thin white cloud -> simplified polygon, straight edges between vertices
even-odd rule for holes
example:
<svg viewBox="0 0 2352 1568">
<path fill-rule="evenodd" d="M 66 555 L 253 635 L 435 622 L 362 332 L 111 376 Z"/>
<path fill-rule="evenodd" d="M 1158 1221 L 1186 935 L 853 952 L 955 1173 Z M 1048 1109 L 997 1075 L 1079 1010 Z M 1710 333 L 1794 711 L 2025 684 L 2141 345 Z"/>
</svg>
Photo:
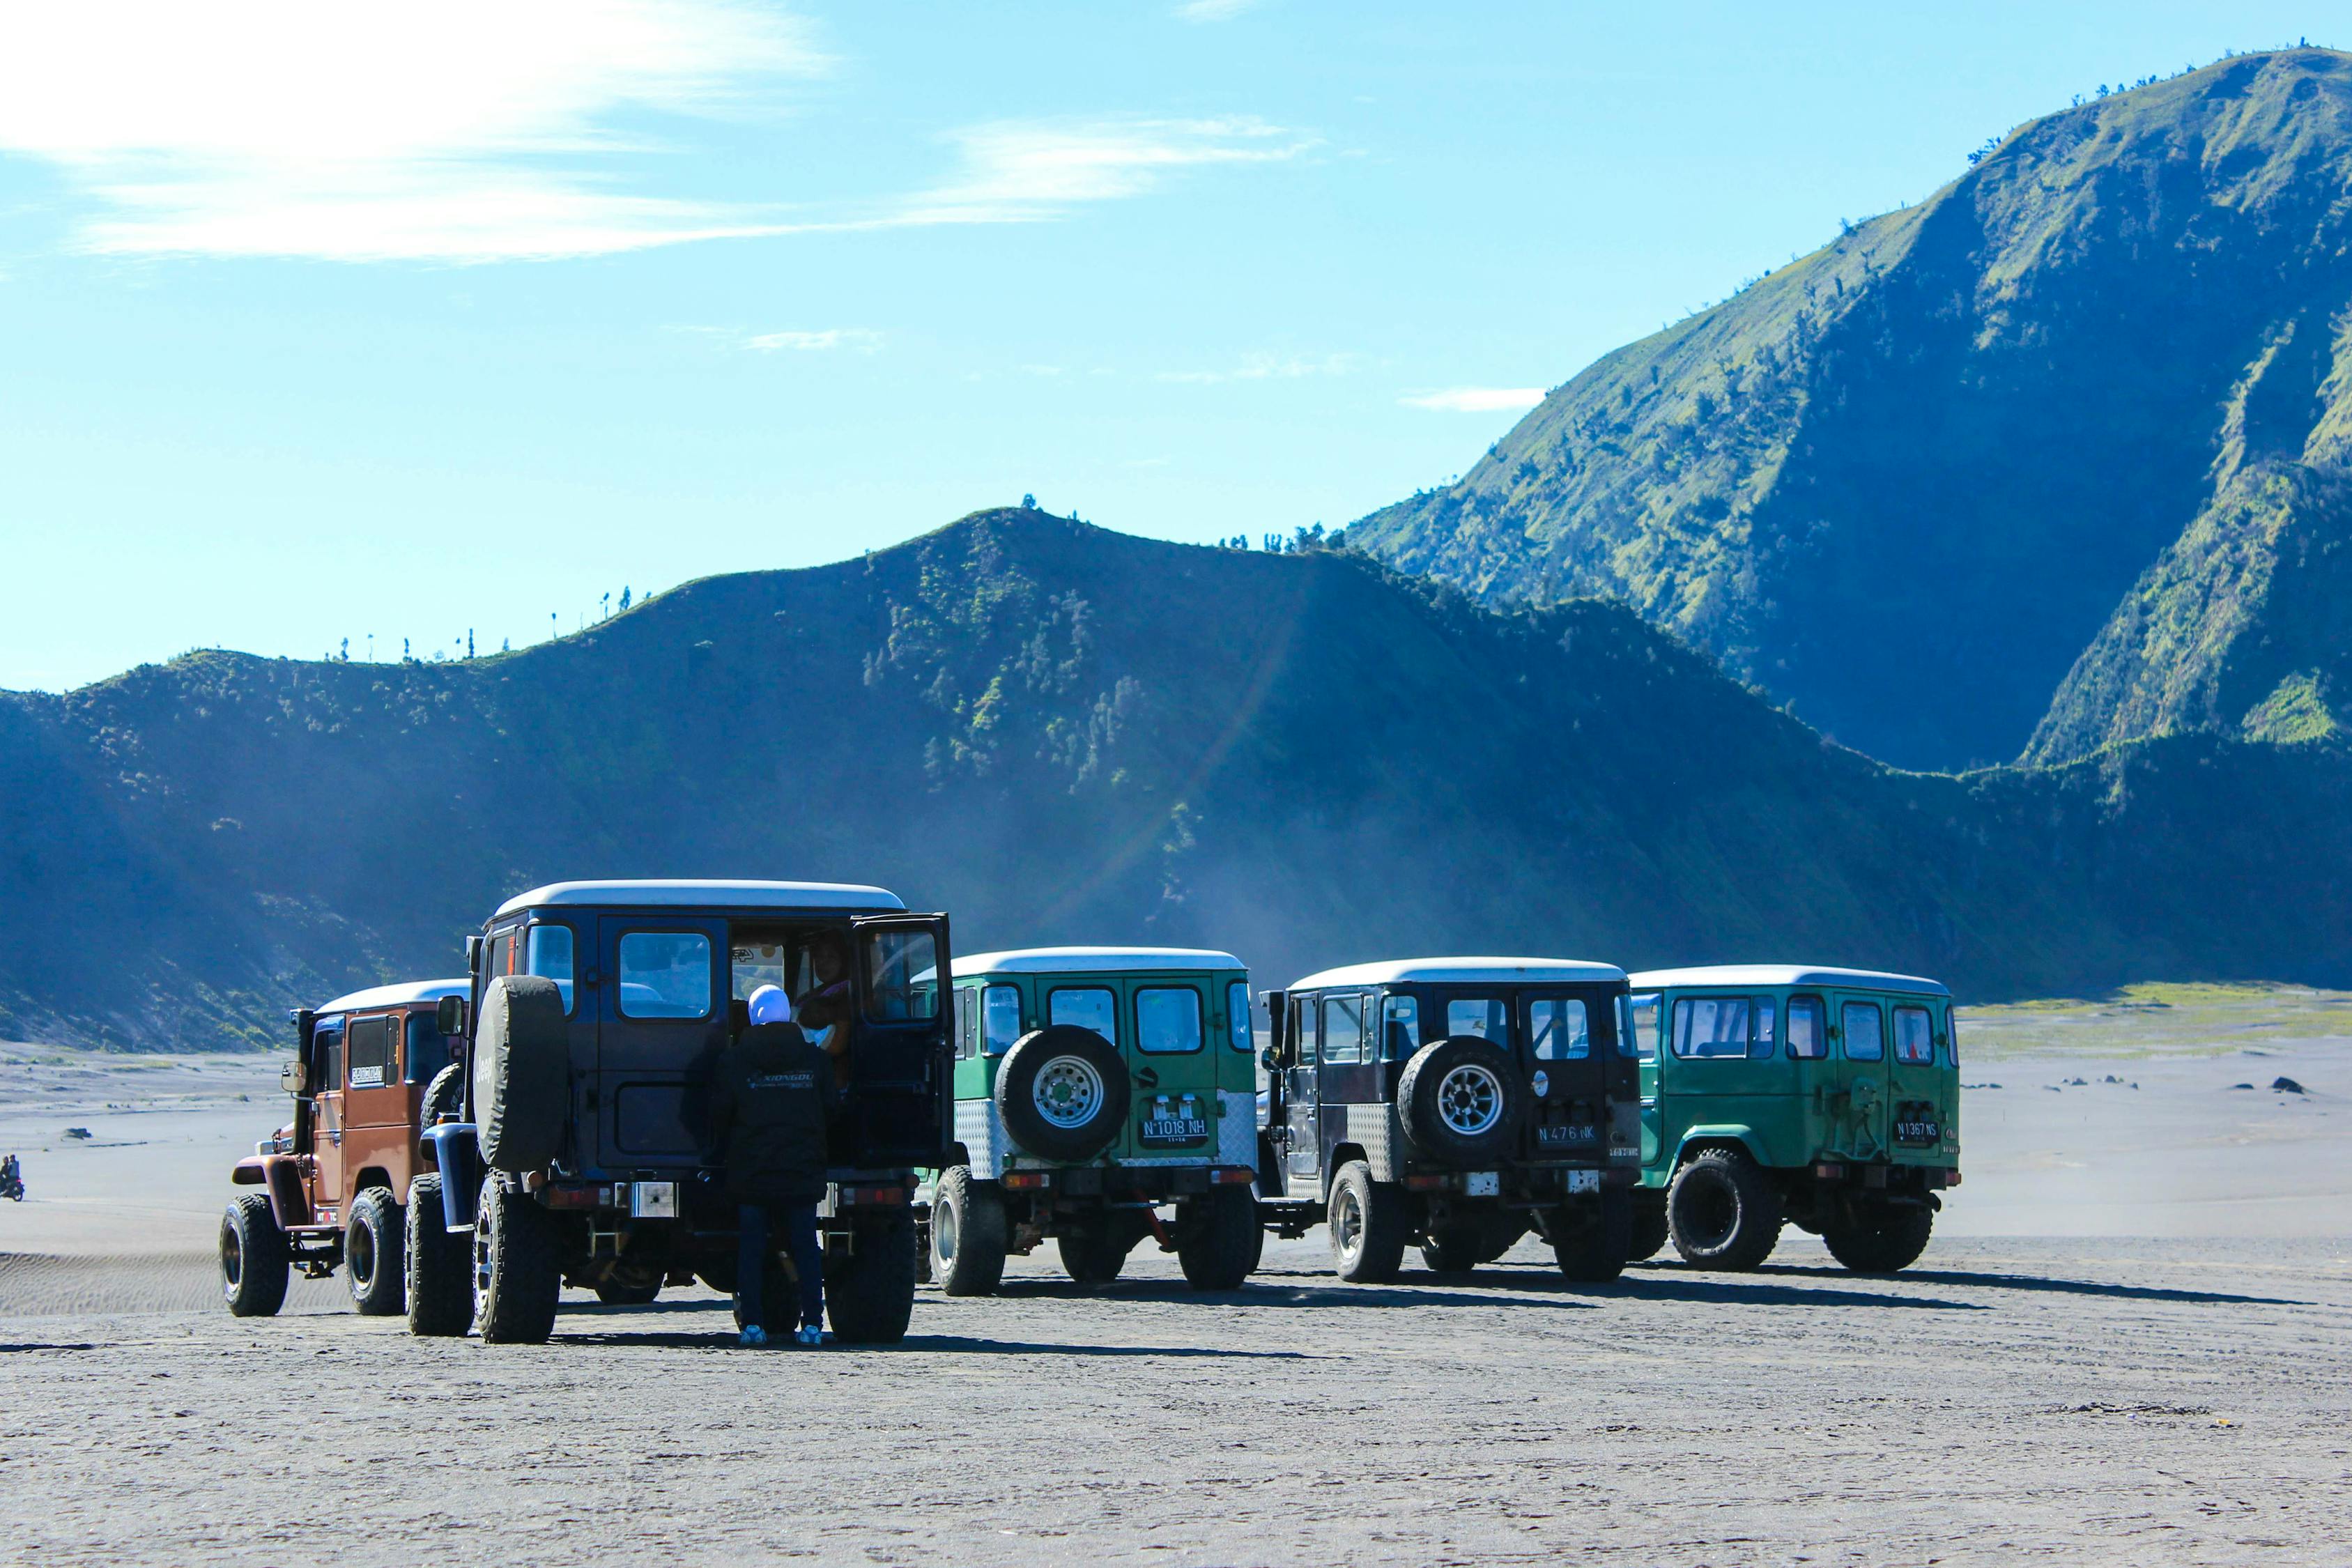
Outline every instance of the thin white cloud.
<svg viewBox="0 0 2352 1568">
<path fill-rule="evenodd" d="M 184 0 L 79 0 L 0 9 L 0 151 L 47 162 L 100 205 L 78 237 L 84 247 L 105 253 L 470 260 L 592 254 L 772 229 L 757 215 L 715 204 L 629 194 L 614 177 L 625 156 L 651 150 L 624 127 L 632 117 L 728 115 L 751 108 L 782 79 L 812 77 L 828 64 L 797 18 L 738 0 L 414 0 L 400 5 L 278 0 L 192 5 Z"/>
<path fill-rule="evenodd" d="M 964 166 L 961 178 L 905 202 L 876 224 L 893 226 L 1030 222 L 1055 217 L 1079 204 L 1134 196 L 1150 191 L 1171 172 L 1203 166 L 1276 163 L 1294 158 L 1315 144 L 1313 139 L 1251 117 L 1203 120 L 1109 119 L 1088 121 L 999 121 L 970 128 L 954 135 Z"/>
<path fill-rule="evenodd" d="M 743 347 L 760 352 L 819 352 L 845 348 L 870 353 L 880 346 L 880 334 L 870 330 L 836 328 L 819 330 L 788 330 L 753 335 L 743 340 Z"/>
<path fill-rule="evenodd" d="M 1174 14 L 1182 20 L 1193 23 L 1211 23 L 1230 20 L 1254 8 L 1259 0 L 1184 0 L 1175 7 Z"/>
<path fill-rule="evenodd" d="M 1345 375 L 1359 364 L 1361 356 L 1341 353 L 1313 359 L 1262 353 L 1245 354 L 1240 365 L 1230 370 L 1168 372 L 1159 374 L 1154 379 L 1167 383 L 1199 384 L 1216 384 L 1233 382 L 1297 378 L 1313 375 Z"/>
<path fill-rule="evenodd" d="M 1540 403 L 1547 394 L 1543 388 L 1501 388 L 1463 387 L 1410 395 L 1399 399 L 1402 405 L 1437 411 L 1475 413 L 1525 410 Z"/>
</svg>

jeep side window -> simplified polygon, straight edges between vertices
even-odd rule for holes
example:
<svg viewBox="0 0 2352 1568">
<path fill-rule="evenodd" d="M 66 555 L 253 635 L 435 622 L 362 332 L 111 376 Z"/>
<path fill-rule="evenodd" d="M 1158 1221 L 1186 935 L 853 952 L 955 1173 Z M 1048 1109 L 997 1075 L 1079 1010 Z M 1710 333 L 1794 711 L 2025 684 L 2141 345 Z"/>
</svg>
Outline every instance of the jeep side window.
<svg viewBox="0 0 2352 1568">
<path fill-rule="evenodd" d="M 782 934 L 768 932 L 748 933 L 739 930 L 730 932 L 730 996 L 746 1001 L 763 985 L 772 985 L 790 994 L 794 989 L 788 984 L 786 941 Z"/>
<path fill-rule="evenodd" d="M 1135 996 L 1139 1049 L 1149 1054 L 1185 1054 L 1200 1051 L 1203 1042 L 1202 1009 L 1200 992 L 1191 986 L 1139 988 Z"/>
<path fill-rule="evenodd" d="M 1946 1047 L 1948 1066 L 1956 1069 L 1958 1066 L 1958 1039 L 1956 1016 L 1948 1017 L 1947 1026 Z"/>
<path fill-rule="evenodd" d="M 1586 1059 L 1591 1052 L 1585 1005 L 1580 1000 L 1543 998 L 1529 1003 L 1529 1029 L 1534 1057 L 1546 1060 Z"/>
<path fill-rule="evenodd" d="M 1475 1036 L 1507 1047 L 1509 1042 L 1509 1008 L 1507 1003 L 1496 999 L 1457 999 L 1447 1003 L 1447 1032 L 1449 1037 Z"/>
<path fill-rule="evenodd" d="M 347 1028 L 349 1086 L 355 1089 L 381 1088 L 396 1080 L 394 1071 L 394 1061 L 395 1023 L 391 1016 L 376 1016 L 354 1020 Z"/>
<path fill-rule="evenodd" d="M 1351 1065 L 1362 1060 L 1364 1001 L 1360 995 L 1329 996 L 1322 1003 L 1322 1061 L 1327 1065 Z"/>
<path fill-rule="evenodd" d="M 1843 1007 L 1841 1019 L 1845 1059 L 1855 1061 L 1876 1061 L 1884 1058 L 1885 1047 L 1883 1017 L 1879 1007 L 1874 1004 L 1848 1002 Z"/>
<path fill-rule="evenodd" d="M 450 1063 L 449 1040 L 440 1033 L 435 1016 L 431 1013 L 410 1013 L 406 1018 L 404 1058 L 405 1081 L 412 1084 L 426 1083 Z"/>
<path fill-rule="evenodd" d="M 936 939 L 929 930 L 885 929 L 868 931 L 865 937 L 867 980 L 867 1016 L 870 1021 L 890 1023 L 928 1021 L 940 1016 L 940 979 Z"/>
<path fill-rule="evenodd" d="M 977 995 L 974 988 L 963 987 L 955 990 L 956 1037 L 955 1059 L 960 1060 L 972 1059 L 977 1053 Z"/>
<path fill-rule="evenodd" d="M 1416 997 L 1409 995 L 1391 995 L 1383 998 L 1381 1016 L 1385 1057 L 1391 1061 L 1407 1059 L 1418 1050 L 1421 1043 Z"/>
<path fill-rule="evenodd" d="M 621 935 L 618 945 L 619 969 L 618 1011 L 625 1017 L 649 1019 L 695 1019 L 709 1016 L 711 1005 L 711 953 L 709 937 L 698 932 L 631 931 Z M 541 931 L 565 928 L 533 928 L 534 940 Z M 568 930 L 565 957 L 569 957 Z"/>
<path fill-rule="evenodd" d="M 1255 1050 L 1252 1002 L 1247 983 L 1236 981 L 1229 984 L 1227 1003 L 1229 1033 L 1233 1049 L 1247 1053 Z"/>
<path fill-rule="evenodd" d="M 484 982 L 486 990 L 488 981 L 513 973 L 512 958 L 516 932 L 510 928 L 493 936 L 488 945 L 487 964 Z"/>
<path fill-rule="evenodd" d="M 1635 1053 L 1642 1060 L 1654 1060 L 1657 1055 L 1661 997 L 1654 993 L 1632 996 L 1628 1006 Z"/>
<path fill-rule="evenodd" d="M 1750 1043 L 1750 998 L 1744 997 L 1682 997 L 1675 1002 L 1672 1048 L 1677 1058 L 1706 1059 L 1744 1058 L 1748 1055 Z"/>
<path fill-rule="evenodd" d="M 1021 996 L 1018 986 L 997 984 L 986 987 L 983 993 L 981 1011 L 984 1050 L 991 1056 L 1003 1055 L 1020 1037 L 1022 1032 Z"/>
<path fill-rule="evenodd" d="M 1048 994 L 1048 1018 L 1052 1025 L 1068 1024 L 1089 1029 L 1115 1047 L 1118 1044 L 1113 994 L 1108 988 L 1058 988 Z"/>
<path fill-rule="evenodd" d="M 1894 1009 L 1895 1055 L 1898 1063 L 1931 1065 L 1935 1058 L 1935 1044 L 1930 1015 L 1925 1007 L 1898 1006 Z"/>
<path fill-rule="evenodd" d="M 314 1031 L 314 1046 L 318 1070 L 316 1092 L 340 1092 L 343 1086 L 343 1025 L 340 1019 L 331 1026 Z"/>
<path fill-rule="evenodd" d="M 1778 1010 L 1775 998 L 1769 994 L 1753 998 L 1753 1036 L 1748 1056 L 1753 1059 L 1770 1060 L 1777 1053 L 1776 1029 Z"/>
<path fill-rule="evenodd" d="M 556 983 L 566 1016 L 573 1009 L 573 938 L 571 927 L 556 924 L 533 924 L 528 933 L 525 973 L 551 979 Z M 707 1012 L 707 972 L 705 978 L 705 1008 Z"/>
<path fill-rule="evenodd" d="M 1311 999 L 1293 997 L 1290 1002 L 1291 1013 L 1290 1037 L 1293 1067 L 1313 1068 L 1318 1060 L 1318 1037 L 1316 1026 L 1317 1009 Z"/>
<path fill-rule="evenodd" d="M 1791 1058 L 1804 1060 L 1824 1059 L 1828 1054 L 1825 1035 L 1825 1008 L 1822 997 L 1799 995 L 1790 997 L 1788 1003 L 1788 1051 Z"/>
</svg>

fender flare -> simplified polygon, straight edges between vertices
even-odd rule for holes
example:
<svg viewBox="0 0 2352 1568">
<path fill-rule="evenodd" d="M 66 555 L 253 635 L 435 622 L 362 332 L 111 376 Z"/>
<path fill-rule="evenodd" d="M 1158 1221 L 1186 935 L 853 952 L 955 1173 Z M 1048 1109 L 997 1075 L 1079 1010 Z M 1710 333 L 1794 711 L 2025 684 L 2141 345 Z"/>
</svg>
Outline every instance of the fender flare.
<svg viewBox="0 0 2352 1568">
<path fill-rule="evenodd" d="M 481 1162 L 474 1123 L 445 1121 L 421 1131 L 419 1135 L 420 1152 L 424 1164 L 441 1174 L 441 1194 L 445 1228 L 455 1231 L 472 1227 L 481 1178 Z"/>
<path fill-rule="evenodd" d="M 1696 1149 L 1707 1146 L 1729 1144 L 1738 1146 L 1759 1166 L 1770 1168 L 1774 1163 L 1761 1136 L 1751 1127 L 1745 1124 L 1704 1124 L 1687 1128 L 1677 1145 L 1670 1171 L 1677 1171 L 1690 1159 Z"/>
</svg>

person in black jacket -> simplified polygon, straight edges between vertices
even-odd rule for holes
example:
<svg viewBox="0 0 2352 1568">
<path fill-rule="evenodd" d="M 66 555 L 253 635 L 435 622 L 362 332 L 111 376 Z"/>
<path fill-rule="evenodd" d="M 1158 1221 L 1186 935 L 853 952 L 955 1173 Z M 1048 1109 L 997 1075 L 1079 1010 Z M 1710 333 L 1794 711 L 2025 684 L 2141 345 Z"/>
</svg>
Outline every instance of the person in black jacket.
<svg viewBox="0 0 2352 1568">
<path fill-rule="evenodd" d="M 761 986 L 749 1000 L 750 1026 L 720 1059 L 712 1091 L 712 1124 L 717 1151 L 739 1212 L 738 1290 L 744 1346 L 767 1343 L 762 1278 L 772 1226 L 780 1224 L 800 1282 L 798 1343 L 822 1343 L 823 1256 L 814 1211 L 825 1187 L 826 1127 L 838 1096 L 829 1059 L 792 1020 L 789 998 L 775 986 Z"/>
</svg>

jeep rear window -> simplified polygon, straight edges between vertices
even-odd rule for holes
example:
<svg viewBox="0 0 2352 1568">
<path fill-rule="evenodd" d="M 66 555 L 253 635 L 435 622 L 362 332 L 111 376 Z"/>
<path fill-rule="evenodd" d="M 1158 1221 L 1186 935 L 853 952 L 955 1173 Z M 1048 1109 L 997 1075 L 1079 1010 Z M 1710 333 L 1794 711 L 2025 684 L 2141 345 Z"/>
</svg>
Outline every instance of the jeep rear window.
<svg viewBox="0 0 2352 1568">
<path fill-rule="evenodd" d="M 347 1068 L 349 1086 L 357 1089 L 381 1088 L 397 1081 L 394 1072 L 397 1032 L 393 1017 L 381 1016 L 354 1020 L 347 1027 Z"/>
<path fill-rule="evenodd" d="M 1139 1050 L 1154 1054 L 1186 1054 L 1201 1050 L 1203 1041 L 1201 995 L 1197 990 L 1188 987 L 1139 987 L 1135 997 Z"/>
<path fill-rule="evenodd" d="M 1234 1049 L 1250 1053 L 1255 1047 L 1251 995 L 1246 982 L 1232 982 L 1228 987 L 1228 1021 L 1230 1040 Z"/>
<path fill-rule="evenodd" d="M 939 1018 L 940 982 L 936 939 L 929 930 L 899 928 L 870 931 L 865 936 L 867 982 L 866 1012 L 870 1021 L 887 1023 L 923 1022 Z"/>
<path fill-rule="evenodd" d="M 1529 1002 L 1528 1015 L 1531 1048 L 1536 1058 L 1547 1060 L 1585 1059 L 1591 1055 L 1586 1008 L 1581 1000 L 1542 998 Z"/>
<path fill-rule="evenodd" d="M 1894 1018 L 1896 1058 L 1898 1062 L 1918 1065 L 1932 1064 L 1935 1058 L 1935 1045 L 1930 1014 L 1923 1007 L 1898 1006 L 1894 1009 Z"/>
<path fill-rule="evenodd" d="M 619 941 L 619 1012 L 626 1017 L 652 1019 L 695 1019 L 709 1016 L 711 1004 L 710 944 L 708 936 L 695 932 L 634 931 L 624 934 Z"/>
<path fill-rule="evenodd" d="M 1446 1010 L 1448 1037 L 1474 1036 L 1504 1045 L 1508 1045 L 1510 1008 L 1506 1002 L 1496 999 L 1458 999 L 1448 1002 Z"/>
<path fill-rule="evenodd" d="M 1848 1002 L 1842 1008 L 1842 1022 L 1845 1057 L 1847 1060 L 1875 1061 L 1883 1059 L 1885 1054 L 1884 1020 L 1879 1007 L 1873 1004 Z"/>
<path fill-rule="evenodd" d="M 1825 1006 L 1819 996 L 1791 996 L 1788 1003 L 1788 1053 L 1793 1059 L 1824 1059 L 1828 1055 L 1825 1036 Z"/>
<path fill-rule="evenodd" d="M 1002 1055 L 1019 1038 L 1022 1032 L 1021 994 L 1017 986 L 996 984 L 986 987 L 983 995 L 982 1016 L 983 1048 L 987 1055 Z"/>
<path fill-rule="evenodd" d="M 1322 1062 L 1327 1065 L 1351 1065 L 1362 1060 L 1364 999 L 1357 995 L 1327 997 L 1322 1004 Z"/>
<path fill-rule="evenodd" d="M 1104 988 L 1067 988 L 1053 991 L 1048 997 L 1048 1022 L 1056 1025 L 1066 1024 L 1090 1029 L 1115 1047 L 1118 1042 L 1115 1015 L 1116 1011 L 1113 992 Z"/>
<path fill-rule="evenodd" d="M 573 1008 L 573 935 L 570 927 L 559 924 L 532 925 L 528 935 L 525 973 L 555 980 L 567 1016 Z"/>
</svg>

